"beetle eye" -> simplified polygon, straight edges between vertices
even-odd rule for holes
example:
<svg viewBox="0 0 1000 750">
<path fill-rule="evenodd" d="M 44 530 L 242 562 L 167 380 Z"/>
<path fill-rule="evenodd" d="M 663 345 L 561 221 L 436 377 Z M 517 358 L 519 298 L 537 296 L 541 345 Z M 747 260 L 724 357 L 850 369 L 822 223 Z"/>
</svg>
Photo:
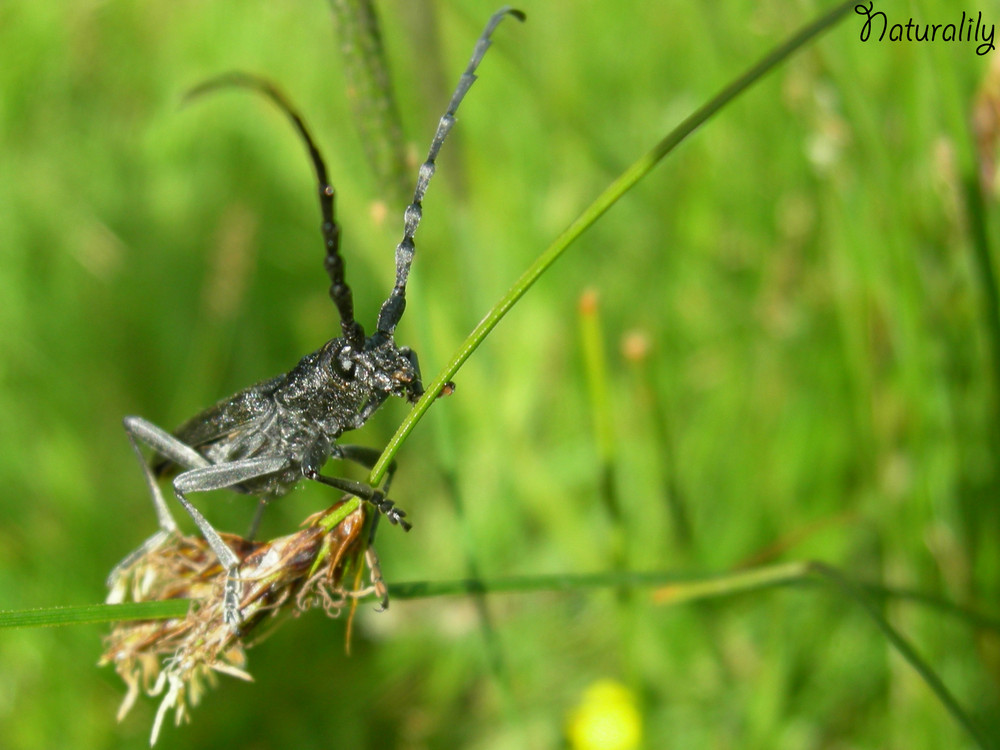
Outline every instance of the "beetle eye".
<svg viewBox="0 0 1000 750">
<path fill-rule="evenodd" d="M 345 345 L 333 358 L 335 368 L 342 377 L 349 378 L 353 377 L 355 367 L 355 363 L 352 357 L 353 350 L 349 345 Z"/>
</svg>

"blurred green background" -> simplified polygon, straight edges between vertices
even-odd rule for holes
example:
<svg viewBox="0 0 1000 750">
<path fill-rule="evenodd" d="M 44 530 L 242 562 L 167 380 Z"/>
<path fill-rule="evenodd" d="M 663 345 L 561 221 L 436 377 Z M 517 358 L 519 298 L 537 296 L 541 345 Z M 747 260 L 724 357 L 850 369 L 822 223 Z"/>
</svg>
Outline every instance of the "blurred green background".
<svg viewBox="0 0 1000 750">
<path fill-rule="evenodd" d="M 997 324 L 989 250 L 974 243 L 976 159 L 968 118 L 997 53 L 977 57 L 973 44 L 860 43 L 861 18 L 853 15 L 699 131 L 568 251 L 458 373 L 456 395 L 436 404 L 401 451 L 393 496 L 416 524 L 410 535 L 385 526 L 378 546 L 389 581 L 447 580 L 467 575 L 471 558 L 482 576 L 609 570 L 622 554 L 629 568 L 719 573 L 748 564 L 819 558 L 864 580 L 920 590 L 995 613 L 1000 590 Z M 109 568 L 155 529 L 155 518 L 120 419 L 137 413 L 169 429 L 219 398 L 286 369 L 339 330 L 324 274 L 311 171 L 293 131 L 268 105 L 244 93 L 225 93 L 180 109 L 182 92 L 212 75 L 238 68 L 273 78 L 304 113 L 325 152 L 336 188 L 348 274 L 361 320 L 370 328 L 391 283 L 403 203 L 388 200 L 367 164 L 350 112 L 330 9 L 326 2 L 34 2 L 11 0 L 0 7 L 0 609 L 99 602 Z M 360 609 L 351 657 L 344 656 L 344 624 L 309 612 L 248 653 L 253 685 L 223 677 L 181 729 L 165 728 L 158 747 L 542 748 L 578 745 L 567 727 L 595 686 L 611 679 L 642 719 L 642 746 L 660 748 L 962 748 L 971 742 L 858 608 L 825 589 L 803 586 L 672 608 L 650 590 L 488 595 L 494 638 L 486 639 L 471 597 L 395 602 L 386 614 Z M 614 176 L 751 63 L 829 5 L 810 2 L 526 3 L 528 23 L 500 26 L 424 204 L 408 307 L 396 339 L 417 348 L 428 380 L 514 279 Z M 81 627 L 0 633 L 0 746 L 7 749 L 144 747 L 157 703 L 144 697 L 120 726 L 113 718 L 125 688 L 111 669 L 96 669 L 104 627 Z M 378 5 L 407 144 L 419 159 L 495 0 L 387 1 Z M 990 734 L 1000 736 L 1000 641 L 959 619 L 895 599 L 883 609 Z M 577 303 L 587 288 L 597 293 L 609 408 L 594 412 Z M 271 508 L 264 535 L 284 534 L 332 499 L 322 487 L 304 487 Z M 622 507 L 619 527 L 605 508 L 595 422 L 605 419 L 614 435 L 613 480 Z M 959 23 L 953 2 L 880 3 L 892 22 Z M 199 504 L 221 529 L 242 531 L 254 503 L 219 492 Z M 394 402 L 353 440 L 381 447 L 406 412 Z M 997 195 L 986 193 L 983 221 L 996 237 Z M 641 362 L 622 354 L 625 340 L 647 342 Z M 964 8 L 1000 19 L 994 0 Z"/>
</svg>

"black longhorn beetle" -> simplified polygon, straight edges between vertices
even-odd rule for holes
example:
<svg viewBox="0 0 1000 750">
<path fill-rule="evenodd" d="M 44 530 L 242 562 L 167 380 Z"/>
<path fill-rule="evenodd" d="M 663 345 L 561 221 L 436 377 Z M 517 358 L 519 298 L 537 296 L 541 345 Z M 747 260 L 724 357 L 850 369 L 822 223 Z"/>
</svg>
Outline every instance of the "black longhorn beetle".
<svg viewBox="0 0 1000 750">
<path fill-rule="evenodd" d="M 289 372 L 251 386 L 195 416 L 171 434 L 141 417 L 127 416 L 123 420 L 132 448 L 140 459 L 161 529 L 116 568 L 112 575 L 177 530 L 156 478 L 174 474 L 173 489 L 178 501 L 188 513 L 227 572 L 224 596 L 224 621 L 235 630 L 239 624 L 242 587 L 237 575 L 240 560 L 186 496 L 191 493 L 226 488 L 260 498 L 251 537 L 267 501 L 285 494 L 305 477 L 368 501 L 393 523 L 410 530 L 404 514 L 381 490 L 350 480 L 319 473 L 329 457 L 353 461 L 371 469 L 380 453 L 369 447 L 336 444 L 342 433 L 360 428 L 391 394 L 415 402 L 423 394 L 417 357 L 410 348 L 396 345 L 393 334 L 405 308 L 405 288 L 414 253 L 414 235 L 421 218 L 421 202 L 435 169 L 435 159 L 455 120 L 455 112 L 475 79 L 475 71 L 489 46 L 494 28 L 509 14 L 524 21 L 525 15 L 507 6 L 491 16 L 460 79 L 433 138 L 426 161 L 420 168 L 412 202 L 404 212 L 404 235 L 396 250 L 396 280 L 392 291 L 381 307 L 375 332 L 368 337 L 354 317 L 352 293 L 344 274 L 344 263 L 339 251 L 340 230 L 334 218 L 334 189 L 328 181 L 325 164 L 301 117 L 271 84 L 242 72 L 223 76 L 200 86 L 189 95 L 198 95 L 223 86 L 245 86 L 266 95 L 290 118 L 306 145 L 318 179 L 326 269 L 331 281 L 329 293 L 339 312 L 342 335 L 326 342 L 319 350 L 307 355 Z M 151 449 L 158 458 L 149 464 L 140 450 L 140 443 Z"/>
</svg>

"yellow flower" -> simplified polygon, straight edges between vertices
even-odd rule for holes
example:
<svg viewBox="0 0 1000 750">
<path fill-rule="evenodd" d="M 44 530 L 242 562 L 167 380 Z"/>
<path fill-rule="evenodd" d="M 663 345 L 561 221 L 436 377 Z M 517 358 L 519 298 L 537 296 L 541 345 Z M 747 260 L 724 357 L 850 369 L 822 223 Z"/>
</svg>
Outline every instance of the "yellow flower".
<svg viewBox="0 0 1000 750">
<path fill-rule="evenodd" d="M 641 718 L 633 692 L 617 681 L 606 679 L 594 682 L 585 690 L 580 702 L 568 717 L 567 732 L 570 747 L 574 750 L 631 750 L 638 747 L 641 741 Z"/>
</svg>

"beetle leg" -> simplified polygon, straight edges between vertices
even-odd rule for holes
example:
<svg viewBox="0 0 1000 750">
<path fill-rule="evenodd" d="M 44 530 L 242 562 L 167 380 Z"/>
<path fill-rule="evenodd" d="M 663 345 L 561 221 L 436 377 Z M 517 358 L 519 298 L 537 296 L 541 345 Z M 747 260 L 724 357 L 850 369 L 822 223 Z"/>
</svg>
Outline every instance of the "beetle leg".
<svg viewBox="0 0 1000 750">
<path fill-rule="evenodd" d="M 247 459 L 188 470 L 175 477 L 173 484 L 176 497 L 191 517 L 227 572 L 223 608 L 224 622 L 237 631 L 241 618 L 239 607 L 242 596 L 242 586 L 237 574 L 240 560 L 201 513 L 186 499 L 186 493 L 221 489 L 235 486 L 254 479 L 281 471 L 288 467 L 288 460 L 280 457 Z"/>
<path fill-rule="evenodd" d="M 303 473 L 306 478 L 322 483 L 371 503 L 394 524 L 400 525 L 408 532 L 413 526 L 403 518 L 407 513 L 395 507 L 394 503 L 386 497 L 382 491 L 352 480 L 323 475 L 312 468 Z"/>
<path fill-rule="evenodd" d="M 156 425 L 140 417 L 130 416 L 124 419 L 124 425 L 134 450 L 140 459 L 160 525 L 160 531 L 117 565 L 109 578 L 109 583 L 125 567 L 147 551 L 159 544 L 166 535 L 177 531 L 177 525 L 171 514 L 151 468 L 139 449 L 140 442 L 184 469 L 173 481 L 175 496 L 192 519 L 227 573 L 223 607 L 224 621 L 236 631 L 240 620 L 239 606 L 243 590 L 237 576 L 240 560 L 203 515 L 187 500 L 186 493 L 226 488 L 285 469 L 289 462 L 283 458 L 254 458 L 221 464 L 213 464 L 191 447 Z"/>
<path fill-rule="evenodd" d="M 123 422 L 130 444 L 140 464 L 154 507 L 160 529 L 129 554 L 114 567 L 108 576 L 107 584 L 110 588 L 122 571 L 153 549 L 160 545 L 168 536 L 178 531 L 177 524 L 169 509 L 149 463 L 143 455 L 139 446 L 140 442 L 148 446 L 158 454 L 166 457 L 184 467 L 191 468 L 211 465 L 209 461 L 188 446 L 154 424 L 140 417 L 126 416 Z"/>
</svg>

